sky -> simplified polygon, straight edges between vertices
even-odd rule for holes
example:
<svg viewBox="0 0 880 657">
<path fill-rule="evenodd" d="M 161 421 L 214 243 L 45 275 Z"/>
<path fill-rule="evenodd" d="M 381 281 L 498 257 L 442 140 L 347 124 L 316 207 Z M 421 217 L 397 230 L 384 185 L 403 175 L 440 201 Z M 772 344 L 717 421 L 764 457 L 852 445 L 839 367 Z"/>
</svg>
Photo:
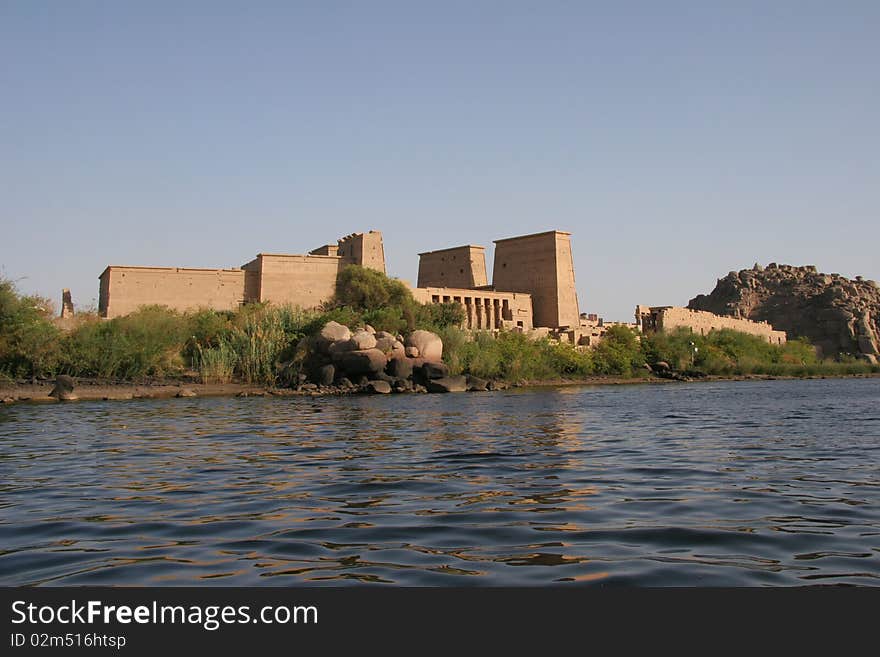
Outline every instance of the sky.
<svg viewBox="0 0 880 657">
<path fill-rule="evenodd" d="M 235 2 L 113 2 L 0 0 L 0 276 L 15 280 L 21 291 L 48 296 L 60 305 L 61 288 L 68 287 L 79 307 L 97 303 L 99 274 L 110 264 L 206 267 L 238 267 L 260 252 L 303 253 L 352 232 L 382 230 L 389 274 L 415 283 L 419 252 L 470 243 L 486 246 L 491 269 L 493 239 L 554 229 L 571 231 L 580 311 L 631 322 L 635 304 L 684 305 L 697 293 L 708 293 L 727 272 L 761 263 L 814 264 L 822 271 L 880 279 L 880 1 L 600 2 L 579 1 Z"/>
</svg>

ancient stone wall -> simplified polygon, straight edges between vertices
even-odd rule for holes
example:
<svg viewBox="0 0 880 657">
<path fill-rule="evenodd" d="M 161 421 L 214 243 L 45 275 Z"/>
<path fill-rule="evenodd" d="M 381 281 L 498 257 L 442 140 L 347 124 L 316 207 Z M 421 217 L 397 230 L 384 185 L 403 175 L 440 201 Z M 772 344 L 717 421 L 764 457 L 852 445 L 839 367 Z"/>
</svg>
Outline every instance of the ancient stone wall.
<svg viewBox="0 0 880 657">
<path fill-rule="evenodd" d="M 493 272 L 493 287 L 498 291 L 519 291 L 529 293 L 532 298 L 535 325 L 554 328 L 579 326 L 579 308 L 575 286 L 574 271 L 569 233 L 558 231 L 549 231 L 542 233 L 495 241 L 495 256 Z"/>
<path fill-rule="evenodd" d="M 385 272 L 384 248 L 381 233 L 371 231 L 347 236 L 339 240 L 337 245 L 325 245 L 314 250 L 311 255 L 261 254 L 238 269 L 201 269 L 162 267 L 109 266 L 100 277 L 99 311 L 103 317 L 113 317 L 130 313 L 143 305 L 164 305 L 177 310 L 187 310 L 204 307 L 219 310 L 231 310 L 246 302 L 270 302 L 281 305 L 288 304 L 313 309 L 332 297 L 340 268 L 348 264 L 356 264 Z"/>
<path fill-rule="evenodd" d="M 245 272 L 240 269 L 202 269 L 146 267 L 110 266 L 100 275 L 99 310 L 102 316 L 110 318 L 128 314 L 145 305 L 162 305 L 180 311 L 208 308 L 216 310 L 234 310 L 244 302 Z"/>
<path fill-rule="evenodd" d="M 418 287 L 440 287 L 471 288 L 487 286 L 487 278 L 484 247 L 471 245 L 450 248 L 427 252 L 419 254 Z"/>
<path fill-rule="evenodd" d="M 465 310 L 465 321 L 462 328 L 486 330 L 502 329 L 530 331 L 534 327 L 533 319 L 532 300 L 529 294 L 458 288 L 436 287 L 419 287 L 412 290 L 414 298 L 421 303 L 435 303 L 454 302 L 462 304 Z"/>
<path fill-rule="evenodd" d="M 668 331 L 680 328 L 686 328 L 703 336 L 714 330 L 728 329 L 760 337 L 772 344 L 784 344 L 786 340 L 786 332 L 776 330 L 768 323 L 717 315 L 709 312 L 671 306 L 663 307 L 636 306 L 636 322 L 643 332 Z"/>
<path fill-rule="evenodd" d="M 334 294 L 337 277 L 342 263 L 340 258 L 332 256 L 269 254 L 258 254 L 259 267 L 260 293 L 258 299 L 249 299 L 281 305 L 291 305 L 306 308 L 314 308 L 329 300 Z"/>
</svg>

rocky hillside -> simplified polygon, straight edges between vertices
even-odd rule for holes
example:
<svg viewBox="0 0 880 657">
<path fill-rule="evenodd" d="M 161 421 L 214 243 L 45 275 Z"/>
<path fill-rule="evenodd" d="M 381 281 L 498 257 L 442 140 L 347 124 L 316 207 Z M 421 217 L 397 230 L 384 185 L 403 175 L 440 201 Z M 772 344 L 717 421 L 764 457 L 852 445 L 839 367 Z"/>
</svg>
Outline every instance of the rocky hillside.
<svg viewBox="0 0 880 657">
<path fill-rule="evenodd" d="M 786 331 L 790 338 L 805 337 L 821 349 L 823 356 L 830 357 L 843 353 L 861 357 L 876 363 L 880 350 L 880 287 L 876 282 L 858 276 L 851 280 L 837 274 L 818 273 L 815 266 L 793 266 L 773 263 L 764 268 L 756 264 L 753 268 L 730 273 L 718 281 L 714 290 L 708 295 L 699 295 L 690 301 L 688 308 L 709 311 L 717 314 L 768 322 L 777 329 Z"/>
</svg>

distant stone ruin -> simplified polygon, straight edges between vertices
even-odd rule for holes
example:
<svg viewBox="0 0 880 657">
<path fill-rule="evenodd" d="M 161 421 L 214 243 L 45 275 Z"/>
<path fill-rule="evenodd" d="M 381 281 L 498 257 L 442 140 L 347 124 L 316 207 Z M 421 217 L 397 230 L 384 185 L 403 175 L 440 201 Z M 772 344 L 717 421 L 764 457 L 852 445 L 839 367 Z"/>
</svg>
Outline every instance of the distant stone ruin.
<svg viewBox="0 0 880 657">
<path fill-rule="evenodd" d="M 70 290 L 66 288 L 62 290 L 62 303 L 60 315 L 61 319 L 68 319 L 74 317 L 74 308 Z"/>
</svg>

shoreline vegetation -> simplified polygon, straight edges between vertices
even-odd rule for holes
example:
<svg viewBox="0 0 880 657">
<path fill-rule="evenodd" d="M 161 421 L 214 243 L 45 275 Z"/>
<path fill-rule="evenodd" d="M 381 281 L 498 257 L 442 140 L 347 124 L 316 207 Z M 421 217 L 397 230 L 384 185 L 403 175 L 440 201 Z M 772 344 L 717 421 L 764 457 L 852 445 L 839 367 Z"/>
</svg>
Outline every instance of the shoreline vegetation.
<svg viewBox="0 0 880 657">
<path fill-rule="evenodd" d="M 434 332 L 443 340 L 442 360 L 450 376 L 464 375 L 497 383 L 496 389 L 516 385 L 557 385 L 763 378 L 802 378 L 879 375 L 880 366 L 846 356 L 821 360 L 806 339 L 792 339 L 784 345 L 771 345 L 757 337 L 725 330 L 702 336 L 686 330 L 639 336 L 625 326 L 611 326 L 602 342 L 590 350 L 514 332 L 468 332 L 457 327 L 463 322 L 463 308 L 455 303 L 423 305 L 416 302 L 405 284 L 372 270 L 351 265 L 341 273 L 334 298 L 319 311 L 252 303 L 232 312 L 205 310 L 183 313 L 157 306 L 144 307 L 127 316 L 104 321 L 94 312 L 81 312 L 71 319 L 58 320 L 50 300 L 20 294 L 11 281 L 0 279 L 0 400 L 38 399 L 40 390 L 61 374 L 77 379 L 76 396 L 81 399 L 132 398 L 149 396 L 339 394 L 358 390 L 312 383 L 309 345 L 329 321 L 353 328 L 365 326 L 400 337 L 418 329 Z"/>
</svg>

